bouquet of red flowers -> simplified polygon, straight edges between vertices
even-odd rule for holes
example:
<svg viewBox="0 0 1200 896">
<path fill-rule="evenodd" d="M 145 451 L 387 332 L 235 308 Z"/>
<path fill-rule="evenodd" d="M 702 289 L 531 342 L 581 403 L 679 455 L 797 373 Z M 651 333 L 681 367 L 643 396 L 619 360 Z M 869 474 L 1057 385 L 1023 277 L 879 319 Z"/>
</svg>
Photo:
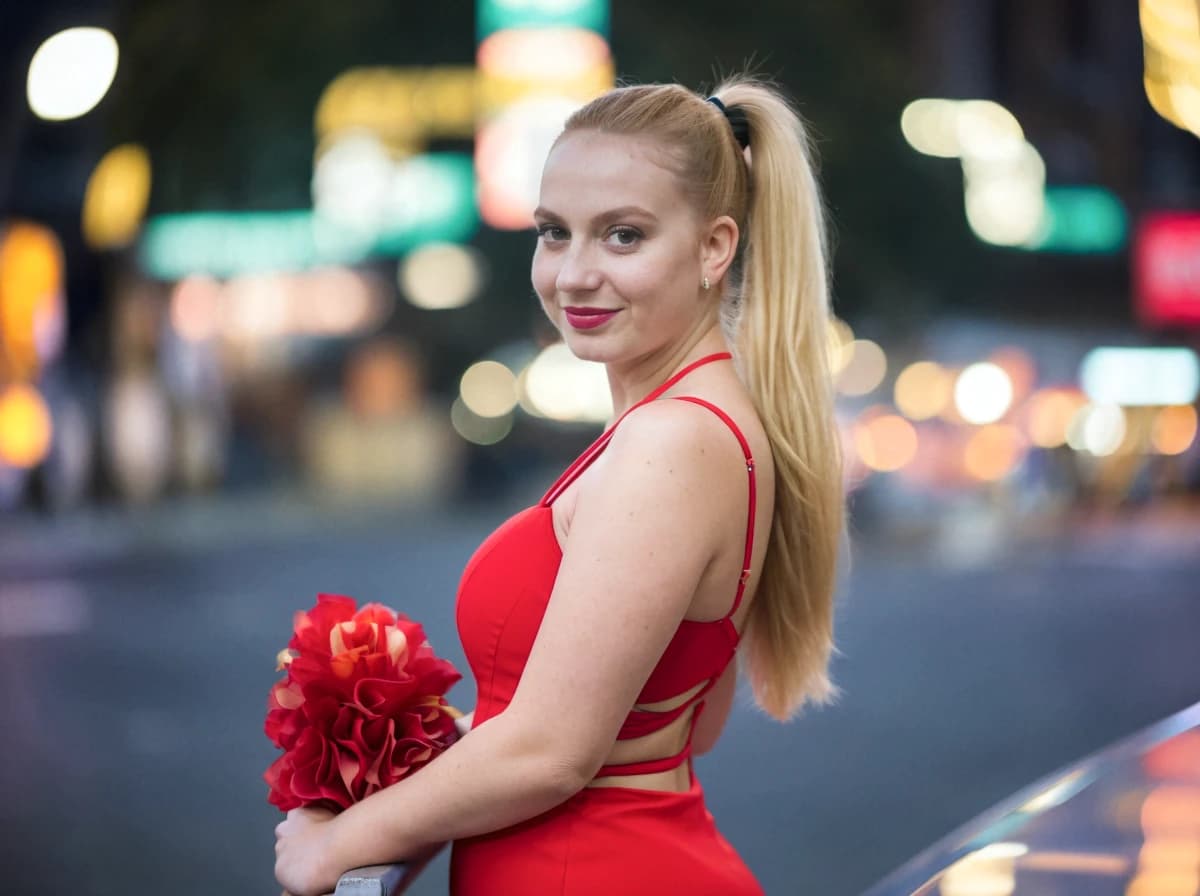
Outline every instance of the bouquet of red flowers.
<svg viewBox="0 0 1200 896">
<path fill-rule="evenodd" d="M 264 732 L 284 752 L 263 775 L 270 789 L 268 801 L 284 811 L 300 807 L 321 807 L 337 812 L 416 771 L 451 745 L 456 738 L 455 719 L 462 715 L 445 701 L 444 693 L 462 677 L 452 664 L 434 654 L 420 625 L 382 605 L 371 603 L 358 610 L 353 598 L 320 593 L 315 608 L 295 615 L 293 636 L 279 656 L 278 669 L 287 675 L 271 689 Z"/>
</svg>

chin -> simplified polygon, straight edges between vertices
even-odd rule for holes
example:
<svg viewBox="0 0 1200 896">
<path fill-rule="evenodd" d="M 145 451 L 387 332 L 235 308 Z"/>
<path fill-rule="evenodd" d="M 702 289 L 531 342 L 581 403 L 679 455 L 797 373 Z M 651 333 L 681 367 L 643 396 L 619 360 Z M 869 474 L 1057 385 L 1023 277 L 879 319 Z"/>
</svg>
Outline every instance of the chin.
<svg viewBox="0 0 1200 896">
<path fill-rule="evenodd" d="M 569 330 L 563 337 L 565 343 L 574 356 L 581 360 L 600 363 L 607 363 L 619 357 L 619 351 L 610 341 L 601 337 L 590 337 Z"/>
</svg>

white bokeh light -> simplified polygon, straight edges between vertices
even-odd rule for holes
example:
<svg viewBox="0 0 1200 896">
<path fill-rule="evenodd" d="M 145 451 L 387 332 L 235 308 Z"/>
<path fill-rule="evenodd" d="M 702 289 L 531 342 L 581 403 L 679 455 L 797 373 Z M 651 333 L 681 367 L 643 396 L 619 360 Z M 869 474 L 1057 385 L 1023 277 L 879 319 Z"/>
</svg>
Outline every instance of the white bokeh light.
<svg viewBox="0 0 1200 896">
<path fill-rule="evenodd" d="M 1013 386 L 1008 374 L 997 365 L 987 362 L 969 365 L 959 376 L 954 389 L 955 405 L 963 420 L 975 424 L 988 424 L 1000 420 L 1008 410 L 1013 400 Z"/>
<path fill-rule="evenodd" d="M 27 81 L 27 97 L 31 110 L 41 118 L 54 121 L 68 120 L 82 116 L 95 107 L 108 91 L 116 74 L 119 52 L 116 38 L 105 29 L 93 27 L 77 27 L 62 31 L 48 38 L 36 51 L 30 63 Z"/>
</svg>

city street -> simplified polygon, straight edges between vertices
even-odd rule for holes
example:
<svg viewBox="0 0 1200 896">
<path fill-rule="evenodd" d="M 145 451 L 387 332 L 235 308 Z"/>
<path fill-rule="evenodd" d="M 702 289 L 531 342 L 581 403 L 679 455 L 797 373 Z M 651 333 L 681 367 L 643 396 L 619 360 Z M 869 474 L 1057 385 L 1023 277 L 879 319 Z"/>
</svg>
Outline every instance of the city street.
<svg viewBox="0 0 1200 896">
<path fill-rule="evenodd" d="M 0 792 L 0 893 L 21 895 L 39 892 L 197 896 L 272 894 L 272 829 L 278 819 L 260 775 L 275 755 L 261 730 L 277 652 L 288 639 L 292 611 L 309 606 L 319 590 L 388 603 L 423 622 L 435 648 L 466 671 L 454 630 L 453 601 L 459 571 L 474 547 L 510 507 L 418 517 L 346 511 L 318 515 L 301 502 L 227 500 L 137 516 L 113 511 L 56 522 L 29 517 L 0 523 Z M 1052 542 L 1011 540 L 965 559 L 936 537 L 898 544 L 882 525 L 859 541 L 842 593 L 835 677 L 843 692 L 838 703 L 781 726 L 754 711 L 744 690 L 720 746 L 697 766 L 719 825 L 772 894 L 856 894 L 913 854 L 989 805 L 1067 762 L 1200 699 L 1200 540 L 1178 523 L 1167 534 L 1135 525 Z M 410 892 L 427 896 L 445 893 L 445 854 Z M 469 678 L 450 694 L 456 705 L 471 705 Z"/>
</svg>

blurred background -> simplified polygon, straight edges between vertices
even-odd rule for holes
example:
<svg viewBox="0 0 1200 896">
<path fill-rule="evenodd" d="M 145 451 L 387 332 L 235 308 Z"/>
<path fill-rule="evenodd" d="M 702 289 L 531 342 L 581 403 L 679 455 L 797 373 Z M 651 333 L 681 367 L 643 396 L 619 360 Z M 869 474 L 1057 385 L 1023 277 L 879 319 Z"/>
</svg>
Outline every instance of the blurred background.
<svg viewBox="0 0 1200 896">
<path fill-rule="evenodd" d="M 272 893 L 273 811 L 260 776 L 274 754 L 260 731 L 277 651 L 288 639 L 292 612 L 327 590 L 385 602 L 423 621 L 437 650 L 466 670 L 453 625 L 453 595 L 463 563 L 492 526 L 534 499 L 600 429 L 610 410 L 603 370 L 572 359 L 542 317 L 528 281 L 532 211 L 544 153 L 569 111 L 618 82 L 677 81 L 701 90 L 748 65 L 782 84 L 813 128 L 834 236 L 835 361 L 851 509 L 851 555 L 839 600 L 839 702 L 783 727 L 763 718 L 743 695 L 720 747 L 697 765 L 719 824 L 772 893 L 857 893 L 925 845 L 1031 780 L 1200 698 L 1200 439 L 1196 438 L 1200 361 L 1200 17 L 1195 0 L 916 0 L 896 4 L 762 2 L 740 11 L 712 0 L 639 4 L 623 0 L 450 0 L 441 4 L 107 0 L 14 1 L 0 7 L 0 775 L 0 891 L 22 895 L 58 885 L 79 893 Z M 413 892 L 445 892 L 444 858 Z M 470 677 L 450 696 L 471 705 Z"/>
</svg>

